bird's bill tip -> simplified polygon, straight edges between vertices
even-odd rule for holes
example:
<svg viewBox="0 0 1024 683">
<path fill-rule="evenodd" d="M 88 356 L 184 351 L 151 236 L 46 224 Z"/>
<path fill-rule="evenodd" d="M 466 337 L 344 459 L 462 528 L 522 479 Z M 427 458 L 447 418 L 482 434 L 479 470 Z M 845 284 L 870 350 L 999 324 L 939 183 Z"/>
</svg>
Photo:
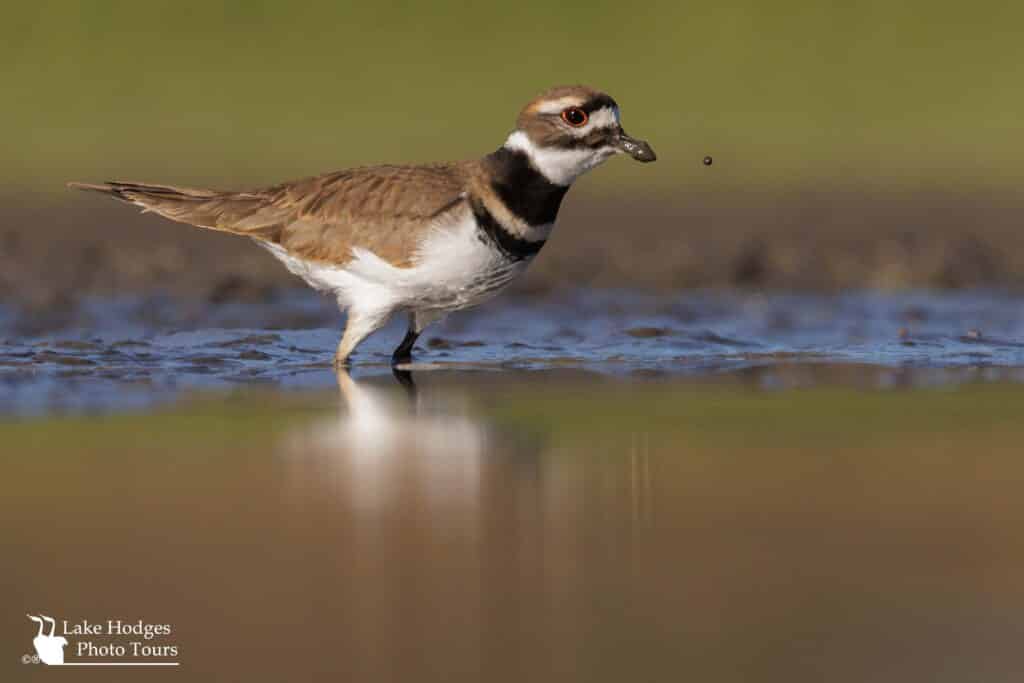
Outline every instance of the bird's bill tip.
<svg viewBox="0 0 1024 683">
<path fill-rule="evenodd" d="M 649 144 L 645 141 L 634 138 L 622 132 L 617 139 L 617 148 L 623 152 L 628 154 L 634 159 L 641 162 L 647 163 L 655 161 L 657 157 L 654 151 Z"/>
</svg>

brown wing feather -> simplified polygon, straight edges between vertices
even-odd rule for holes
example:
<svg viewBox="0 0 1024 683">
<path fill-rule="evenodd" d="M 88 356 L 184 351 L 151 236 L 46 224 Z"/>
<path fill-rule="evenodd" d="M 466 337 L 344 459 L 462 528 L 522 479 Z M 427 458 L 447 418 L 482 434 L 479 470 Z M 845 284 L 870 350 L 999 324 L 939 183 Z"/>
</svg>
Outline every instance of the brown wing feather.
<svg viewBox="0 0 1024 683">
<path fill-rule="evenodd" d="M 457 203 L 467 189 L 468 173 L 464 163 L 424 166 L 381 166 L 348 170 L 282 185 L 264 191 L 269 206 L 279 210 L 288 206 L 294 219 L 281 225 L 281 232 L 274 240 L 294 255 L 311 260 L 342 263 L 350 259 L 353 246 L 368 249 L 395 265 L 407 266 L 417 244 L 434 219 Z"/>
<path fill-rule="evenodd" d="M 459 204 L 470 182 L 472 162 L 415 166 L 381 166 L 357 168 L 289 182 L 253 192 L 228 192 L 138 183 L 113 182 L 96 185 L 71 183 L 71 187 L 101 192 L 140 206 L 169 219 L 211 229 L 249 236 L 279 244 L 292 254 L 305 259 L 341 264 L 350 260 L 353 247 L 368 249 L 396 266 L 408 266 L 412 253 L 433 219 Z"/>
</svg>

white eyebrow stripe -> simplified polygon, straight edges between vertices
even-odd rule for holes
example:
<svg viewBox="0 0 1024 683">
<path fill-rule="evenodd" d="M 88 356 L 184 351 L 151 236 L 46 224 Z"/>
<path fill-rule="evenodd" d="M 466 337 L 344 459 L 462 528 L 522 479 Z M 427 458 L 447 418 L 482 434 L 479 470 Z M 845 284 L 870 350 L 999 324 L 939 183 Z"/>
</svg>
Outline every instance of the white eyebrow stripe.
<svg viewBox="0 0 1024 683">
<path fill-rule="evenodd" d="M 553 100 L 547 101 L 535 109 L 536 113 L 549 114 L 557 114 L 566 108 L 573 106 L 580 106 L 583 104 L 577 96 L 569 96 Z"/>
</svg>

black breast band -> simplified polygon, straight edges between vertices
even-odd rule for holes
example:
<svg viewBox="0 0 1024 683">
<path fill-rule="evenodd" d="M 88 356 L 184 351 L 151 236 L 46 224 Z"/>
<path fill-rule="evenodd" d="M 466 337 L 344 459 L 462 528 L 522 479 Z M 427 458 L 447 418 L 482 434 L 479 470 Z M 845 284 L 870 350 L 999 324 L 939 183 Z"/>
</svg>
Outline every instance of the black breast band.
<svg viewBox="0 0 1024 683">
<path fill-rule="evenodd" d="M 478 229 L 481 240 L 492 245 L 507 258 L 511 261 L 521 261 L 535 256 L 545 244 L 545 240 L 530 241 L 518 237 L 512 234 L 499 223 L 485 206 L 479 200 L 473 199 L 470 204 Z"/>
</svg>

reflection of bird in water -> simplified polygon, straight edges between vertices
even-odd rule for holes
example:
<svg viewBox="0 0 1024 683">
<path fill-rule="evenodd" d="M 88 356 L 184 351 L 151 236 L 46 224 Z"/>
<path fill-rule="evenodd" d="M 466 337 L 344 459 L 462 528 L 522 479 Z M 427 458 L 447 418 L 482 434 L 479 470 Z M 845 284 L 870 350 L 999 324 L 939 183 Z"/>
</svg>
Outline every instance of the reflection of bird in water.
<svg viewBox="0 0 1024 683">
<path fill-rule="evenodd" d="M 432 404 L 424 402 L 410 372 L 396 369 L 392 373 L 405 392 L 404 400 L 397 400 L 388 391 L 358 383 L 344 369 L 337 372 L 338 387 L 348 411 L 342 416 L 339 433 L 351 441 L 350 445 L 363 451 L 382 451 L 396 448 L 418 453 L 481 455 L 488 440 L 488 430 L 482 422 L 469 416 L 462 406 L 454 404 Z"/>
<path fill-rule="evenodd" d="M 63 648 L 69 643 L 63 636 L 54 636 L 55 622 L 53 617 L 26 615 L 30 619 L 39 623 L 39 629 L 37 635 L 33 640 L 33 644 L 40 659 L 47 665 L 59 665 L 64 663 L 64 653 Z M 50 624 L 50 631 L 48 635 L 43 634 L 44 620 Z"/>
<path fill-rule="evenodd" d="M 395 376 L 404 392 L 353 379 L 345 369 L 336 372 L 343 408 L 338 417 L 314 423 L 291 435 L 287 446 L 293 463 L 293 480 L 305 489 L 322 488 L 325 483 L 347 489 L 345 496 L 360 508 L 380 508 L 402 495 L 422 498 L 428 504 L 475 503 L 479 489 L 483 457 L 496 449 L 493 431 L 488 424 L 472 416 L 459 395 L 425 396 L 418 391 L 411 374 L 404 371 L 395 371 Z"/>
</svg>

